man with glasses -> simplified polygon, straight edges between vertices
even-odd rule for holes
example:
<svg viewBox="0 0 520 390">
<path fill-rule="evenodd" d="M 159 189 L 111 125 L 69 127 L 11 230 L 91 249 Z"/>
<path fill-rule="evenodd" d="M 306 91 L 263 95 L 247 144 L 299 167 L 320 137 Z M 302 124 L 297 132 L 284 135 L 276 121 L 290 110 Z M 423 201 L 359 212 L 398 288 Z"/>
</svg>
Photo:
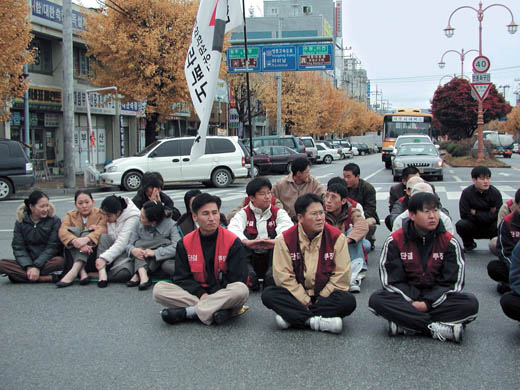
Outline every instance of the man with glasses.
<svg viewBox="0 0 520 390">
<path fill-rule="evenodd" d="M 497 223 L 498 213 L 502 205 L 502 197 L 500 191 L 490 184 L 491 173 L 490 169 L 484 166 L 477 166 L 472 169 L 471 174 L 473 184 L 463 190 L 459 203 L 460 220 L 456 224 L 456 230 L 463 242 L 465 252 L 469 252 L 476 248 L 477 245 L 474 240 L 484 238 L 491 239 L 497 236 Z M 490 247 L 491 252 L 495 250 L 495 248 Z"/>
<path fill-rule="evenodd" d="M 256 178 L 247 183 L 246 190 L 249 200 L 248 204 L 234 215 L 228 226 L 228 230 L 240 238 L 250 256 L 248 267 L 248 286 L 253 290 L 257 290 L 259 286 L 258 277 L 263 278 L 263 286 L 275 284 L 272 277 L 272 258 L 275 238 L 284 231 L 292 227 L 293 223 L 286 211 L 277 207 L 272 204 L 271 182 L 265 178 Z"/>
<path fill-rule="evenodd" d="M 262 293 L 262 301 L 266 307 L 276 312 L 276 324 L 281 329 L 286 329 L 291 326 L 299 328 L 307 327 L 317 331 L 340 333 L 342 329 L 342 318 L 352 313 L 356 306 L 355 298 L 349 291 L 351 271 L 347 239 L 341 231 L 325 222 L 325 210 L 320 196 L 313 194 L 304 194 L 297 199 L 294 206 L 298 220 L 298 224 L 287 230 L 275 239 L 273 259 L 273 275 L 276 286 L 267 287 Z"/>
</svg>

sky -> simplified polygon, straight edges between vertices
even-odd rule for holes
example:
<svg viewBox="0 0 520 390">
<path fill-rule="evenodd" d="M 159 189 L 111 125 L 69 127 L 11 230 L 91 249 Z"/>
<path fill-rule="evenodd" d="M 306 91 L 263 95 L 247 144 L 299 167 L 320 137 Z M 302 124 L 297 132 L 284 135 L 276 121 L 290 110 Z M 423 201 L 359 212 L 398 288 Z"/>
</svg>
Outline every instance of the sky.
<svg viewBox="0 0 520 390">
<path fill-rule="evenodd" d="M 430 102 L 440 82 L 447 83 L 454 74 L 460 75 L 461 63 L 459 54 L 451 52 L 444 55 L 445 68 L 440 70 L 438 63 L 446 50 L 467 51 L 478 48 L 478 26 L 477 13 L 469 9 L 461 9 L 452 16 L 451 25 L 456 30 L 453 38 L 446 38 L 443 30 L 447 25 L 450 14 L 460 6 L 478 7 L 479 0 L 343 0 L 343 46 L 351 50 L 345 50 L 345 55 L 353 54 L 359 59 L 371 82 L 371 91 L 380 90 L 384 99 L 389 101 L 392 109 L 403 108 L 431 108 Z M 509 85 L 505 90 L 506 101 L 514 105 L 516 98 L 513 92 L 520 91 L 520 31 L 513 35 L 509 34 L 506 27 L 511 21 L 511 16 L 505 8 L 494 6 L 485 11 L 482 24 L 483 30 L 482 36 L 483 54 L 489 58 L 491 79 L 496 86 Z M 520 23 L 520 1 L 516 0 L 483 1 L 483 8 L 493 4 L 503 4 L 511 9 L 516 23 Z M 471 78 L 473 60 L 478 53 L 470 52 L 465 56 L 464 74 Z M 245 0 L 246 10 L 252 5 L 255 9 L 255 16 L 263 15 L 263 0 Z M 96 0 L 81 0 L 82 5 L 96 5 Z"/>
</svg>

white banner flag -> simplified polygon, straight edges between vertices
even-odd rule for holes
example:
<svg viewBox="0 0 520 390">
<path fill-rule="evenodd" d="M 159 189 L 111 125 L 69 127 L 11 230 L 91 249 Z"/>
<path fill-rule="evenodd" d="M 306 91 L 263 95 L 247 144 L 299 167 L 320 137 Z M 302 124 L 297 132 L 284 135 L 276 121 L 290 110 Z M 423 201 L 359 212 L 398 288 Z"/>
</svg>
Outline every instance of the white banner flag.
<svg viewBox="0 0 520 390">
<path fill-rule="evenodd" d="M 197 136 L 191 150 L 190 159 L 193 161 L 205 153 L 206 138 L 216 87 L 221 60 L 224 34 L 242 24 L 242 12 L 240 0 L 201 0 L 199 7 L 185 64 L 185 74 L 193 104 L 201 122 Z"/>
</svg>

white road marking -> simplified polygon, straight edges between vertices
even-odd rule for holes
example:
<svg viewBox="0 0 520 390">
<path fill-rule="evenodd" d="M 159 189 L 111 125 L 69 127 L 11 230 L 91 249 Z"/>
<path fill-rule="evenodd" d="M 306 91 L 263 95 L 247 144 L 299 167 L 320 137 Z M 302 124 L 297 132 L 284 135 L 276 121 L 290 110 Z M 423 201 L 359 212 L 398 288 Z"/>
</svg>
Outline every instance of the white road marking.
<svg viewBox="0 0 520 390">
<path fill-rule="evenodd" d="M 442 192 L 446 192 L 446 187 L 444 186 L 439 186 L 435 185 L 435 192 L 437 193 Z"/>
<path fill-rule="evenodd" d="M 389 192 L 377 192 L 376 195 L 376 200 L 387 200 L 389 197 Z"/>
<path fill-rule="evenodd" d="M 382 168 L 374 172 L 366 177 L 364 177 L 364 180 L 367 181 L 371 178 L 378 174 L 379 173 L 387 169 L 383 168 Z"/>
<path fill-rule="evenodd" d="M 460 198 L 461 194 L 461 192 L 459 191 L 453 192 L 449 191 L 451 192 L 446 192 L 446 196 L 448 200 L 455 200 Z"/>
<path fill-rule="evenodd" d="M 510 186 L 505 185 L 503 186 L 496 186 L 496 188 L 502 192 L 505 191 L 511 191 L 516 192 L 516 189 Z"/>
<path fill-rule="evenodd" d="M 457 182 L 462 182 L 462 180 L 457 176 L 453 176 L 454 180 Z"/>
</svg>

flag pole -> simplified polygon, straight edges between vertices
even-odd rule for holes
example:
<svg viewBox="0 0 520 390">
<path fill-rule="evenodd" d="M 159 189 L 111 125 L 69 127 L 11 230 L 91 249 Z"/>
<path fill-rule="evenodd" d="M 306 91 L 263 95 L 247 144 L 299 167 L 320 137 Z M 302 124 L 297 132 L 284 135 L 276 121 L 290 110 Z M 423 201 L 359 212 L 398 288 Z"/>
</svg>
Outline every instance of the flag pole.
<svg viewBox="0 0 520 390">
<path fill-rule="evenodd" d="M 247 108 L 248 118 L 250 151 L 250 161 L 251 167 L 250 174 L 252 179 L 254 179 L 254 174 L 253 151 L 253 135 L 251 117 L 251 110 L 250 91 L 249 68 L 248 56 L 247 41 L 247 35 L 245 7 L 245 0 L 242 0 L 243 10 L 243 20 L 244 42 L 245 53 L 246 71 L 246 78 L 247 100 Z"/>
</svg>

